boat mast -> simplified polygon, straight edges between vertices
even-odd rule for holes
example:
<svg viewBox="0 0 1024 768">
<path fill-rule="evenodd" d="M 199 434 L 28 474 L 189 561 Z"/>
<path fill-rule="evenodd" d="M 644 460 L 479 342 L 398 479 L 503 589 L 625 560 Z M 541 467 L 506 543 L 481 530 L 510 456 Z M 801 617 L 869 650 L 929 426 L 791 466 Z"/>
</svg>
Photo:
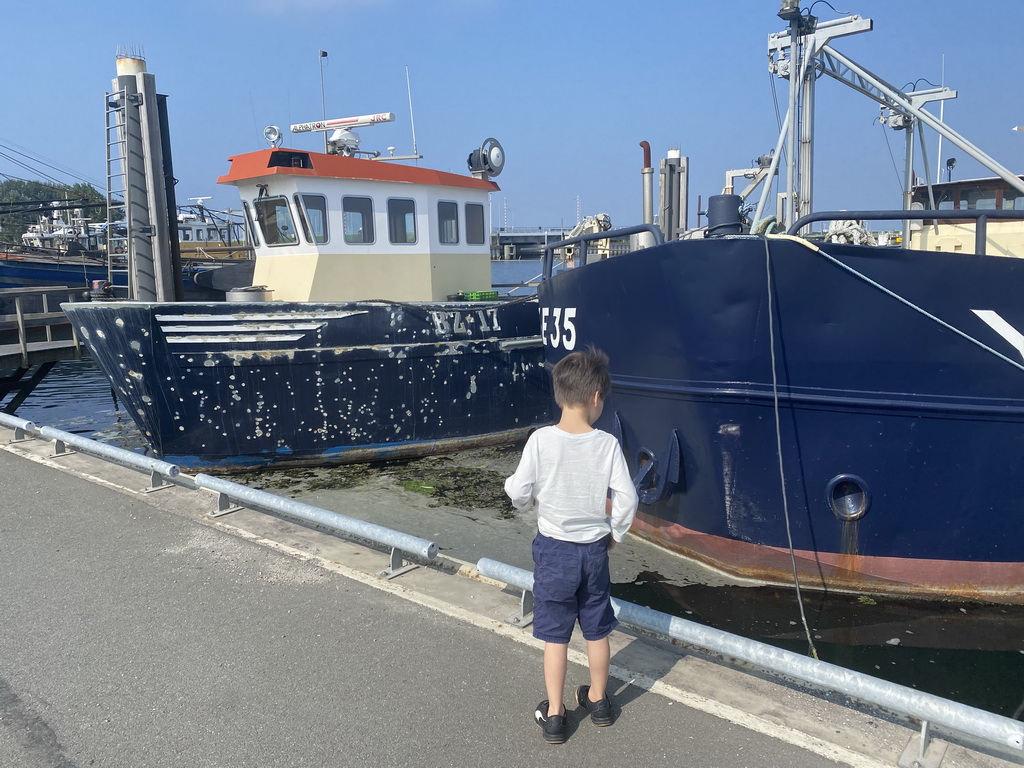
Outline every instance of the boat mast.
<svg viewBox="0 0 1024 768">
<path fill-rule="evenodd" d="M 957 92 L 944 87 L 905 93 L 837 51 L 829 44 L 832 39 L 872 30 L 873 21 L 856 15 L 819 24 L 816 17 L 800 12 L 798 0 L 783 0 L 779 16 L 790 24 L 789 30 L 769 36 L 770 71 L 790 81 L 789 107 L 780 134 L 770 174 L 774 172 L 782 146 L 787 145 L 787 201 L 783 223 L 787 227 L 800 216 L 811 212 L 812 183 L 814 82 L 819 72 L 841 82 L 872 99 L 892 112 L 888 119 L 890 128 L 906 130 L 906 158 L 904 178 L 904 207 L 909 209 L 913 183 L 914 129 L 918 131 L 924 154 L 923 126 L 930 127 L 1017 190 L 1024 194 L 1024 181 L 922 107 L 929 102 L 956 98 Z M 763 216 L 770 188 L 766 185 L 755 214 L 755 222 Z M 800 134 L 800 154 L 796 155 L 796 135 Z M 904 227 L 904 242 L 908 242 L 909 222 Z M 926 178 L 930 175 L 926 166 Z"/>
<path fill-rule="evenodd" d="M 799 0 L 784 0 L 779 16 L 784 20 L 790 20 L 789 37 L 790 41 L 787 76 L 789 80 L 789 95 L 787 115 L 789 119 L 789 128 L 787 140 L 787 162 L 786 225 L 799 218 L 799 207 L 794 193 L 798 182 L 799 162 L 796 153 L 796 131 L 792 129 L 799 102 L 801 77 L 799 75 L 799 68 L 802 15 L 799 8 Z"/>
<path fill-rule="evenodd" d="M 819 24 L 816 16 L 801 13 L 798 0 L 783 0 L 778 16 L 791 24 L 788 31 L 769 35 L 770 72 L 789 80 L 789 104 L 776 149 L 773 166 L 779 162 L 782 146 L 786 145 L 787 181 L 785 214 L 782 223 L 786 226 L 812 210 L 813 183 L 814 103 L 815 82 L 820 64 L 817 59 L 818 54 L 831 39 L 872 30 L 872 20 L 854 16 Z M 770 185 L 765 185 L 754 221 L 762 217 L 770 191 Z M 769 178 L 776 170 L 772 166 Z"/>
</svg>

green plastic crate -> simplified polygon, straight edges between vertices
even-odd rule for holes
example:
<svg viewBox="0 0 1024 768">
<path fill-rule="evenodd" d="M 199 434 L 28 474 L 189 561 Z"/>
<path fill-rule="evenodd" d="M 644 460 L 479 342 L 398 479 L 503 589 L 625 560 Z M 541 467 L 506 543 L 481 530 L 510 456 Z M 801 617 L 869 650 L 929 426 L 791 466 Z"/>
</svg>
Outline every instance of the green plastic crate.
<svg viewBox="0 0 1024 768">
<path fill-rule="evenodd" d="M 493 301 L 498 299 L 499 295 L 497 291 L 470 291 L 464 293 L 465 300 L 472 301 Z"/>
</svg>

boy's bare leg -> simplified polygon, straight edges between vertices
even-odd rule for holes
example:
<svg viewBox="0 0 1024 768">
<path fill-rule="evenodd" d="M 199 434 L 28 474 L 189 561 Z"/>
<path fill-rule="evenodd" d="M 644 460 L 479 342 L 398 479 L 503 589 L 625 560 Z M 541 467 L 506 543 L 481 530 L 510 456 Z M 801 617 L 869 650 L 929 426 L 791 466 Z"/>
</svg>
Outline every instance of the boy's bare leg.
<svg viewBox="0 0 1024 768">
<path fill-rule="evenodd" d="M 546 642 L 544 652 L 544 674 L 549 703 L 548 716 L 563 715 L 563 705 L 562 700 L 567 668 L 567 652 L 568 644 Z"/>
<path fill-rule="evenodd" d="M 605 697 L 609 675 L 610 663 L 610 643 L 608 637 L 595 641 L 587 641 L 588 664 L 590 673 L 590 689 L 588 698 L 594 702 L 599 701 Z"/>
</svg>

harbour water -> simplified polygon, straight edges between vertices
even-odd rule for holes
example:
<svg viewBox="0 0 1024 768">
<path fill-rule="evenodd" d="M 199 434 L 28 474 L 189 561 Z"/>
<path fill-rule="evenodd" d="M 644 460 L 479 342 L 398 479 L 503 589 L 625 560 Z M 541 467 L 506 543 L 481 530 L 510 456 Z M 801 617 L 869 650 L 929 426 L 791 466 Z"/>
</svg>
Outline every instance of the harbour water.
<svg viewBox="0 0 1024 768">
<path fill-rule="evenodd" d="M 909 602 L 842 595 L 823 595 L 803 590 L 804 610 L 818 656 L 823 660 L 1020 720 L 1024 714 L 1024 606 L 993 606 L 956 603 Z M 631 583 L 613 585 L 617 597 L 801 653 L 809 650 L 792 589 L 711 586 L 682 582 L 671 573 L 642 573 Z M 131 419 L 115 399 L 108 383 L 91 360 L 60 362 L 16 412 L 19 417 L 144 453 L 148 448 Z M 508 283 L 531 279 L 540 272 L 539 262 L 494 262 L 494 283 Z M 352 472 L 324 471 L 317 480 L 321 487 L 352 482 Z M 490 497 L 497 505 L 502 499 L 500 484 L 493 478 Z M 376 471 L 364 465 L 362 473 Z"/>
</svg>

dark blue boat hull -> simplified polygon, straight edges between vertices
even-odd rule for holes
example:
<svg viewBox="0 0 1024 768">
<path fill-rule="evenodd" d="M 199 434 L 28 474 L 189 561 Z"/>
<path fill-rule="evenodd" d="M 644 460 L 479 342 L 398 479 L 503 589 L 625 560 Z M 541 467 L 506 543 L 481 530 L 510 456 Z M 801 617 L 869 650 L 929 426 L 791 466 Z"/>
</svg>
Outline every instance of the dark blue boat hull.
<svg viewBox="0 0 1024 768">
<path fill-rule="evenodd" d="M 409 304 L 387 302 L 146 304 L 113 302 L 69 304 L 63 307 L 140 429 L 161 458 L 192 468 L 239 468 L 264 465 L 337 463 L 402 457 L 516 440 L 552 418 L 550 389 L 537 330 L 537 306 L 535 300 L 503 303 Z"/>
<path fill-rule="evenodd" d="M 619 435 L 645 500 L 636 528 L 656 540 L 737 577 L 772 583 L 793 583 L 793 554 L 802 584 L 835 589 L 1024 602 L 1024 554 L 1019 533 L 1024 522 L 1018 463 L 1024 443 L 1024 374 L 1012 329 L 1024 329 L 1024 260 L 828 244 L 822 250 L 909 302 L 913 307 L 799 243 L 754 237 L 674 242 L 561 273 L 541 285 L 539 292 L 549 362 L 591 342 L 610 354 L 614 386 L 600 426 Z M 1011 329 L 1001 334 L 978 313 L 995 312 Z M 939 323 L 938 319 L 990 347 L 990 352 Z"/>
<path fill-rule="evenodd" d="M 106 279 L 107 267 L 99 262 L 77 261 L 73 259 L 62 260 L 33 258 L 29 255 L 0 254 L 0 288 L 11 288 L 61 286 L 88 288 L 94 280 Z"/>
<path fill-rule="evenodd" d="M 108 267 L 101 261 L 72 256 L 61 258 L 45 258 L 19 254 L 1 253 L 0 258 L 0 289 L 11 288 L 63 286 L 72 288 L 91 289 L 93 282 L 108 279 Z M 187 263 L 182 266 L 182 275 L 185 297 L 189 301 L 213 301 L 223 299 L 225 290 L 197 284 L 196 278 L 206 272 L 214 272 L 218 268 L 200 267 Z M 113 270 L 113 285 L 118 295 L 125 296 L 128 286 L 128 272 L 123 266 Z M 224 263 L 234 269 L 245 266 L 244 262 L 233 261 Z M 211 278 L 208 274 L 204 279 L 204 283 L 211 283 Z M 240 280 L 239 285 L 248 284 Z"/>
</svg>

